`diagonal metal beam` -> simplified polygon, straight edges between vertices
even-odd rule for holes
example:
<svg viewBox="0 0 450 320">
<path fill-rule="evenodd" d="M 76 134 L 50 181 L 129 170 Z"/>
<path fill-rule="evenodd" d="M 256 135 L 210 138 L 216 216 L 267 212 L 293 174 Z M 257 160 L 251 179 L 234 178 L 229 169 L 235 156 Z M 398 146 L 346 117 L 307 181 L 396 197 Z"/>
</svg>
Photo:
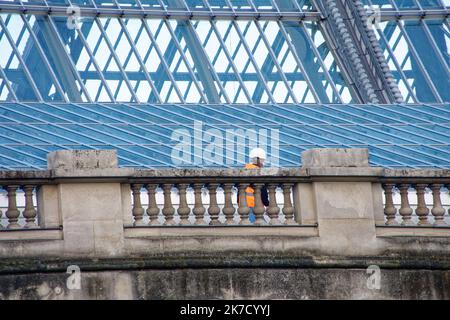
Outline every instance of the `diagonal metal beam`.
<svg viewBox="0 0 450 320">
<path fill-rule="evenodd" d="M 81 102 L 83 101 L 81 94 L 76 83 L 77 81 L 75 74 L 77 70 L 73 70 L 71 61 L 63 46 L 59 40 L 57 32 L 50 26 L 49 17 L 37 17 L 36 22 L 39 27 L 40 32 L 37 36 L 38 39 L 42 39 L 42 41 L 47 47 L 46 53 L 49 55 L 54 65 L 56 73 L 67 94 L 70 101 Z"/>
</svg>

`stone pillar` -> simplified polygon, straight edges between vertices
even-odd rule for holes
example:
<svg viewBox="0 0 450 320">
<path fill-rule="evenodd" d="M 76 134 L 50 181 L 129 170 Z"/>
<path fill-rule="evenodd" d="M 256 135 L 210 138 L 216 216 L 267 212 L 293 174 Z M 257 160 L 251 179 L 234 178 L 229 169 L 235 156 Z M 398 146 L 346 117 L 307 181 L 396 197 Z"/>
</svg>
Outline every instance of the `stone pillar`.
<svg viewBox="0 0 450 320">
<path fill-rule="evenodd" d="M 156 192 L 158 185 L 156 184 L 148 184 L 146 186 L 148 197 L 148 207 L 146 211 L 148 216 L 149 216 L 150 221 L 150 225 L 158 225 L 160 224 L 158 220 L 158 218 L 160 210 L 157 205 L 156 198 Z"/>
<path fill-rule="evenodd" d="M 194 185 L 193 183 L 195 201 L 194 205 L 193 212 L 195 219 L 195 225 L 201 225 L 205 224 L 204 218 L 204 214 L 206 210 L 203 205 L 202 200 L 202 192 L 203 184 L 199 183 L 195 183 Z"/>
<path fill-rule="evenodd" d="M 119 181 L 115 182 L 85 182 L 71 182 L 77 179 L 89 178 L 91 181 L 99 177 L 117 176 L 117 177 L 130 175 L 130 169 L 121 169 L 117 167 L 118 162 L 115 150 L 62 150 L 53 152 L 48 155 L 48 169 L 52 170 L 52 175 L 59 178 L 71 177 L 71 180 L 63 181 L 58 184 L 55 189 L 41 190 L 40 198 L 45 200 L 52 193 L 58 200 L 58 209 L 60 213 L 63 227 L 64 247 L 65 254 L 72 256 L 106 256 L 110 257 L 122 254 L 124 243 L 124 216 L 122 198 L 123 189 Z M 58 224 L 59 218 L 53 214 L 45 222 L 45 226 Z M 48 215 L 44 206 L 42 215 Z M 53 201 L 49 209 L 53 210 Z M 130 193 L 129 185 L 126 192 Z M 131 209 L 127 214 L 131 216 Z"/>
<path fill-rule="evenodd" d="M 265 225 L 266 223 L 264 219 L 264 216 L 265 208 L 262 202 L 261 197 L 261 188 L 265 185 L 262 183 L 254 183 L 252 186 L 254 190 L 254 194 L 255 204 L 253 211 L 255 216 L 255 220 L 254 224 L 257 225 Z"/>
<path fill-rule="evenodd" d="M 239 223 L 242 225 L 251 225 L 251 221 L 250 223 L 249 218 L 250 209 L 247 204 L 246 195 L 246 188 L 250 185 L 247 183 L 242 183 L 238 184 L 238 195 L 239 201 L 238 212 L 240 216 L 240 220 L 241 219 Z"/>
<path fill-rule="evenodd" d="M 310 149 L 302 153 L 302 165 L 309 171 L 312 181 L 312 193 L 317 217 L 321 247 L 330 254 L 349 255 L 367 254 L 368 250 L 374 247 L 376 237 L 373 190 L 372 182 L 360 182 L 356 178 L 352 181 L 343 181 L 341 175 L 358 177 L 362 175 L 367 176 L 376 175 L 376 169 L 368 167 L 368 149 Z"/>
<path fill-rule="evenodd" d="M 210 224 L 213 225 L 219 225 L 222 223 L 219 221 L 219 217 L 220 209 L 217 203 L 217 187 L 220 185 L 216 183 L 211 183 L 208 185 L 208 189 L 210 198 L 210 202 L 208 210 L 211 219 Z"/>
<path fill-rule="evenodd" d="M 409 184 L 400 184 L 399 187 L 401 198 L 401 207 L 399 210 L 399 212 L 402 217 L 402 225 L 411 226 L 415 224 L 412 220 L 412 216 L 413 210 L 410 206 L 408 196 L 408 190 L 410 186 Z"/>
<path fill-rule="evenodd" d="M 385 202 L 384 215 L 385 213 L 387 219 L 386 224 L 387 225 L 396 225 L 398 224 L 395 219 L 397 211 L 397 210 L 394 205 L 393 200 L 393 190 L 394 184 L 385 184 L 384 187 L 385 198 Z"/>
<path fill-rule="evenodd" d="M 32 185 L 25 185 L 23 188 L 25 195 L 25 208 L 23 212 L 23 216 L 24 216 L 26 220 L 26 224 L 25 227 L 28 228 L 34 228 L 38 227 L 36 220 L 37 212 L 34 206 L 33 199 L 33 191 L 36 187 Z"/>
<path fill-rule="evenodd" d="M 226 217 L 226 221 L 225 223 L 230 225 L 233 224 L 233 220 L 235 211 L 235 209 L 232 202 L 232 190 L 233 184 L 231 183 L 225 183 L 224 185 L 223 183 L 224 196 L 225 204 L 224 202 L 223 213 Z"/>
<path fill-rule="evenodd" d="M 295 221 L 294 212 L 294 207 L 292 206 L 291 195 L 291 189 L 294 185 L 291 183 L 283 183 L 282 186 L 284 202 L 284 205 L 282 211 L 285 217 L 285 224 L 290 225 L 294 225 L 298 223 Z"/>
<path fill-rule="evenodd" d="M 431 225 L 428 221 L 429 210 L 427 207 L 425 200 L 425 188 L 429 185 L 425 184 L 418 184 L 415 186 L 418 200 L 417 204 L 416 213 L 416 214 L 419 218 L 419 225 Z"/>
<path fill-rule="evenodd" d="M 176 224 L 174 218 L 175 209 L 172 204 L 171 196 L 171 192 L 173 185 L 171 184 L 163 184 L 162 187 L 163 187 L 164 203 L 162 211 L 166 220 L 165 219 L 165 224 L 168 225 L 174 225 Z"/>
<path fill-rule="evenodd" d="M 189 218 L 190 211 L 191 211 L 187 203 L 187 197 L 186 199 L 187 190 L 188 186 L 189 188 L 189 184 L 178 184 L 177 187 L 178 187 L 179 195 L 179 207 L 177 211 L 178 214 L 180 218 L 180 225 L 190 225 Z"/>
<path fill-rule="evenodd" d="M 141 190 L 143 186 L 143 184 L 132 184 L 131 187 L 133 198 L 133 205 L 132 214 L 134 218 L 134 226 L 140 226 L 144 225 L 143 220 L 144 210 L 141 204 Z"/>
<path fill-rule="evenodd" d="M 6 187 L 7 191 L 8 203 L 8 208 L 5 214 L 8 219 L 8 228 L 11 229 L 18 229 L 21 227 L 18 223 L 18 219 L 20 215 L 20 212 L 17 207 L 17 201 L 16 196 L 17 196 L 16 192 L 19 187 L 20 186 L 14 185 L 10 185 Z"/>
<path fill-rule="evenodd" d="M 446 224 L 444 221 L 445 210 L 442 205 L 440 194 L 441 188 L 444 185 L 438 184 L 432 184 L 431 189 L 432 189 L 433 197 L 433 207 L 431 211 L 435 219 L 434 225 L 439 226 L 445 226 Z M 450 190 L 450 185 L 449 188 Z M 449 211 L 450 213 L 450 208 Z"/>
<path fill-rule="evenodd" d="M 267 188 L 268 190 L 269 201 L 269 205 L 267 209 L 267 213 L 270 219 L 269 224 L 274 225 L 281 224 L 278 215 L 280 211 L 280 209 L 278 206 L 276 199 L 276 192 L 277 184 L 268 184 Z M 289 206 L 289 202 L 287 205 Z"/>
</svg>

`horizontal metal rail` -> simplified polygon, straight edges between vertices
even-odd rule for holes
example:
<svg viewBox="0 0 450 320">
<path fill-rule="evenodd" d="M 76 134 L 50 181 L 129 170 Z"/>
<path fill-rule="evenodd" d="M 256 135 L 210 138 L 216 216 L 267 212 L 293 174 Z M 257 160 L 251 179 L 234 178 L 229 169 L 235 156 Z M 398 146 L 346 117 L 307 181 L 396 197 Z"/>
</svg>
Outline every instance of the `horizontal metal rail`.
<svg viewBox="0 0 450 320">
<path fill-rule="evenodd" d="M 103 8 L 79 7 L 80 18 L 87 17 L 110 17 L 133 18 L 143 18 L 166 19 L 187 20 L 191 19 L 200 20 L 262 20 L 285 21 L 316 21 L 320 20 L 320 12 L 292 12 L 240 11 L 223 10 L 223 9 L 207 11 L 201 10 L 179 10 L 167 9 L 169 10 L 158 9 L 146 10 L 148 9 L 116 8 Z M 42 15 L 64 16 L 68 16 L 74 13 L 68 12 L 69 6 L 24 5 L 0 3 L 0 12 L 5 13 L 16 13 Z"/>
<path fill-rule="evenodd" d="M 199 20 L 263 20 L 286 21 L 318 21 L 322 19 L 320 12 L 312 11 L 305 11 L 301 12 L 295 11 L 252 11 L 219 9 L 203 10 L 188 10 L 160 9 L 128 8 L 84 7 L 82 5 L 79 12 L 81 17 L 108 17 L 141 18 L 169 19 L 184 20 L 192 19 Z M 404 10 L 380 9 L 381 21 L 393 20 L 398 19 L 404 20 L 417 19 L 445 19 L 450 17 L 450 9 L 414 10 Z M 66 11 L 71 6 L 55 6 L 19 4 L 6 3 L 0 1 L 0 12 L 5 13 L 17 13 L 43 15 L 66 16 L 71 15 Z M 371 9 L 366 9 L 369 13 Z"/>
<path fill-rule="evenodd" d="M 380 10 L 381 21 L 396 20 L 394 19 L 400 20 L 404 20 L 431 19 L 429 20 L 436 19 L 446 19 L 450 17 L 450 10 L 446 9 L 439 9 L 437 10 L 403 10 L 399 11 L 393 10 Z"/>
</svg>

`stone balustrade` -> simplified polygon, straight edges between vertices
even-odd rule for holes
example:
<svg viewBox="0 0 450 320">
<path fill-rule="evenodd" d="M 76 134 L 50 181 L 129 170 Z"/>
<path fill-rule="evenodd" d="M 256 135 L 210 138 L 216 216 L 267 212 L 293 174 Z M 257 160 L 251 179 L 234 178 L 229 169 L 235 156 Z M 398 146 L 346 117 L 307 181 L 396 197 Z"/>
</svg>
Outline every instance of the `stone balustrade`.
<svg viewBox="0 0 450 320">
<path fill-rule="evenodd" d="M 295 221 L 292 197 L 292 191 L 294 183 L 281 183 L 278 178 L 266 178 L 266 182 L 258 182 L 252 183 L 248 182 L 234 183 L 225 181 L 226 177 L 219 178 L 209 178 L 209 182 L 190 183 L 188 178 L 175 183 L 154 183 L 150 180 L 146 183 L 131 184 L 133 204 L 132 211 L 134 226 L 143 226 L 147 225 L 156 226 L 174 226 L 178 225 L 185 226 L 203 226 L 250 225 L 260 226 L 269 225 L 295 225 L 299 223 Z M 252 223 L 249 219 L 250 208 L 247 203 L 246 190 L 249 186 L 254 189 L 255 203 L 253 210 L 256 220 Z M 265 207 L 261 200 L 261 190 L 264 186 L 267 190 L 269 201 L 269 206 Z M 147 193 L 148 199 L 148 205 L 145 211 L 141 199 L 141 192 Z M 162 211 L 158 204 L 156 198 L 157 190 L 163 193 Z M 277 201 L 276 191 L 282 192 L 282 209 Z M 176 210 L 172 200 L 173 190 L 179 201 Z M 208 204 L 204 204 L 202 200 L 202 192 L 206 192 L 209 198 Z M 189 188 L 194 200 L 189 207 L 187 197 Z M 223 203 L 218 203 L 218 193 L 220 193 Z M 144 216 L 148 217 L 144 223 Z M 205 219 L 206 212 L 209 218 Z"/>
<path fill-rule="evenodd" d="M 374 219 L 377 226 L 394 227 L 449 227 L 450 199 L 449 193 L 450 175 L 448 170 L 424 169 L 395 170 L 369 167 L 366 152 L 362 149 L 352 150 L 352 153 L 343 153 L 338 149 L 321 149 L 303 152 L 303 168 L 274 168 L 253 170 L 235 169 L 174 169 L 154 170 L 118 168 L 116 155 L 110 151 L 93 152 L 61 151 L 49 155 L 49 171 L 0 171 L 0 230 L 55 228 L 62 226 L 64 213 L 55 211 L 61 210 L 60 198 L 57 191 L 74 186 L 104 186 L 114 184 L 121 186 L 121 196 L 127 204 L 122 225 L 126 228 L 132 227 L 263 226 L 291 226 L 314 225 L 318 223 L 318 208 L 328 203 L 326 190 L 320 191 L 319 186 L 332 186 L 336 200 L 343 203 L 357 197 L 365 197 L 371 202 Z M 246 200 L 246 190 L 249 186 L 254 189 L 255 205 L 253 211 L 256 220 L 252 223 L 249 219 L 250 210 Z M 370 188 L 366 191 L 373 194 L 356 195 L 352 189 L 345 191 L 349 182 L 362 183 Z M 267 207 L 263 205 L 260 195 L 263 187 L 268 191 L 269 203 Z M 75 193 L 68 192 L 65 199 L 71 204 L 81 201 Z M 103 195 L 103 201 L 108 201 L 108 195 Z M 100 154 L 101 160 L 92 161 Z M 83 164 L 78 168 L 74 163 Z"/>
<path fill-rule="evenodd" d="M 444 184 L 449 179 L 436 180 L 432 182 L 425 180 L 418 183 L 412 182 L 407 179 L 397 179 L 400 181 L 391 180 L 383 184 L 385 198 L 384 205 L 384 214 L 386 218 L 386 226 L 450 226 L 444 219 L 446 212 L 441 199 L 444 197 L 449 198 L 450 190 L 450 184 Z M 394 205 L 394 194 L 399 196 L 399 205 Z M 411 205 L 410 198 L 415 198 L 415 206 Z M 431 196 L 426 197 L 426 193 Z"/>
<path fill-rule="evenodd" d="M 23 228 L 30 229 L 39 228 L 37 207 L 35 203 L 36 185 L 30 184 L 18 185 L 10 184 L 1 186 L 4 191 L 7 205 L 4 214 L 0 208 L 0 230 L 6 227 L 8 229 L 19 229 Z M 18 206 L 18 190 L 23 198 L 21 202 L 23 202 L 25 206 Z"/>
</svg>

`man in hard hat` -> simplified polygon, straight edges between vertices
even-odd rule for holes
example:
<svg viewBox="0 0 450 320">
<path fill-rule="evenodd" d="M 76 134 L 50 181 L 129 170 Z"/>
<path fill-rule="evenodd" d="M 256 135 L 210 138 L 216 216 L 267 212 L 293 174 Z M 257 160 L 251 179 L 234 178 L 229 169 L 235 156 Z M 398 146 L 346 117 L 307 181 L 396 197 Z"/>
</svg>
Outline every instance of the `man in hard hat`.
<svg viewBox="0 0 450 320">
<path fill-rule="evenodd" d="M 261 148 L 255 148 L 250 151 L 249 158 L 250 156 L 251 163 L 245 165 L 245 169 L 256 169 L 264 167 L 264 162 L 266 158 L 266 152 Z M 254 193 L 254 189 L 250 187 L 246 187 L 246 196 L 247 206 L 250 208 L 249 219 L 252 224 L 256 219 L 254 214 L 253 209 L 255 205 Z M 269 201 L 267 189 L 264 185 L 261 189 L 261 199 L 264 206 L 269 206 Z"/>
</svg>

